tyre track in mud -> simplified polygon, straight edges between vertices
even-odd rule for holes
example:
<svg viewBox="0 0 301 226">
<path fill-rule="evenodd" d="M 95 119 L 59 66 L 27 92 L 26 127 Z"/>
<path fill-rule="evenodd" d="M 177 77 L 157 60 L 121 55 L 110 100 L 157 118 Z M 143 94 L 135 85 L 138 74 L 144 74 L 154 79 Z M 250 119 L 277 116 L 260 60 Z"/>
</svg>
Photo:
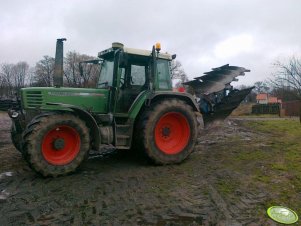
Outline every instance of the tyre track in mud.
<svg viewBox="0 0 301 226">
<path fill-rule="evenodd" d="M 65 178 L 47 179 L 40 178 L 35 175 L 27 175 L 26 178 L 19 175 L 14 175 L 6 180 L 2 180 L 1 187 L 5 186 L 10 195 L 4 204 L 0 209 L 2 216 L 6 216 L 5 220 L 2 224 L 15 225 L 39 224 L 44 225 L 50 224 L 79 225 L 86 224 L 95 225 L 100 224 L 133 225 L 137 224 L 142 225 L 163 225 L 180 222 L 180 226 L 184 222 L 203 224 L 210 224 L 215 222 L 219 218 L 215 215 L 216 211 L 216 207 L 210 200 L 209 196 L 202 194 L 203 182 L 197 183 L 191 183 L 192 179 L 187 176 L 187 180 L 179 182 L 178 176 L 182 173 L 177 173 L 178 170 L 173 167 L 162 167 L 146 167 L 142 166 L 143 174 L 137 173 L 135 168 L 128 169 L 128 167 L 122 168 L 118 170 L 113 169 L 114 173 L 114 177 L 112 179 L 112 173 L 101 172 L 94 170 L 83 171 Z M 168 177 L 168 181 L 161 183 Z M 104 167 L 105 172 L 108 168 Z M 99 162 L 94 160 L 95 163 Z"/>
<path fill-rule="evenodd" d="M 220 193 L 216 187 L 219 176 L 231 176 L 232 172 L 225 171 L 221 172 L 215 172 L 207 166 L 218 164 L 219 158 L 216 147 L 226 141 L 229 136 L 235 136 L 243 133 L 242 139 L 254 136 L 251 132 L 243 129 L 232 123 L 221 130 L 208 132 L 201 138 L 201 143 L 189 159 L 180 165 L 160 166 L 152 166 L 143 160 L 132 157 L 130 153 L 113 151 L 102 156 L 96 157 L 85 162 L 78 172 L 69 176 L 56 178 L 41 178 L 29 169 L 17 151 L 5 140 L 5 146 L 0 148 L 0 155 L 2 164 L 0 174 L 0 225 L 136 225 L 271 225 L 254 218 L 253 212 L 256 206 L 265 202 L 267 195 L 259 191 L 255 192 L 237 190 L 235 200 Z M 6 122 L 6 126 L 10 124 Z"/>
<path fill-rule="evenodd" d="M 0 208 L 0 213 L 8 218 L 2 223 L 10 225 L 27 225 L 32 224 L 53 225 L 111 225 L 184 225 L 247 225 L 255 220 L 251 215 L 242 217 L 252 202 L 257 202 L 255 196 L 243 195 L 235 205 L 228 205 L 212 184 L 198 174 L 190 173 L 188 175 L 173 166 L 161 167 L 142 168 L 143 174 L 137 174 L 135 167 L 130 170 L 126 167 L 117 171 L 113 169 L 114 173 L 100 172 L 91 168 L 66 178 L 44 179 L 32 174 L 30 178 L 20 177 L 12 182 L 14 175 L 9 177 L 5 185 L 10 194 L 5 207 Z M 92 160 L 98 165 L 99 160 Z M 168 181 L 162 183 L 168 176 Z M 179 177 L 186 179 L 179 181 Z M 105 172 L 107 167 L 102 168 Z"/>
</svg>

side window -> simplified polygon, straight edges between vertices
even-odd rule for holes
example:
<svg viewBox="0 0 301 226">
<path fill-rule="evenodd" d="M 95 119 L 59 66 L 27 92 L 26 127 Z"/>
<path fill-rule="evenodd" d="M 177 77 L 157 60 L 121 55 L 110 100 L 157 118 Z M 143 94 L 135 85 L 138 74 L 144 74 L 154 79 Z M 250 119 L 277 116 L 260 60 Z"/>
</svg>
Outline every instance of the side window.
<svg viewBox="0 0 301 226">
<path fill-rule="evenodd" d="M 112 59 L 111 60 L 107 60 L 103 61 L 103 62 L 100 67 L 100 74 L 97 88 L 107 88 L 108 86 L 112 86 L 113 80 L 113 71 L 114 63 Z"/>
<path fill-rule="evenodd" d="M 159 59 L 157 62 L 157 66 L 158 82 L 159 89 L 170 89 L 173 87 L 171 87 L 170 70 L 169 65 L 167 60 L 163 60 Z"/>
<path fill-rule="evenodd" d="M 132 85 L 143 86 L 145 83 L 145 66 L 131 65 L 131 83 Z"/>
</svg>

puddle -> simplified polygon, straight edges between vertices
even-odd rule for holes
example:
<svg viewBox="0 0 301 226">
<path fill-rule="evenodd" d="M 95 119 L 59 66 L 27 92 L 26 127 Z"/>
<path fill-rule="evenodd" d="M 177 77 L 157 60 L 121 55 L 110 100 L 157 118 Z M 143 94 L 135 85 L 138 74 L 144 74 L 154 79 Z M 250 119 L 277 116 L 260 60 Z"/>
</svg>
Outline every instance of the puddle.
<svg viewBox="0 0 301 226">
<path fill-rule="evenodd" d="M 5 173 L 1 173 L 0 176 L 0 180 L 6 177 L 10 177 L 13 176 L 13 172 L 3 172 Z"/>
<path fill-rule="evenodd" d="M 0 193 L 0 201 L 2 200 L 6 200 L 9 196 L 11 194 L 6 191 L 6 190 L 2 190 Z"/>
<path fill-rule="evenodd" d="M 2 190 L 0 190 L 0 201 L 6 200 L 9 196 L 11 194 L 4 189 Z M 5 173 L 1 173 L 0 176 L 0 180 L 3 180 L 4 178 L 13 176 L 13 172 L 3 172 Z"/>
</svg>

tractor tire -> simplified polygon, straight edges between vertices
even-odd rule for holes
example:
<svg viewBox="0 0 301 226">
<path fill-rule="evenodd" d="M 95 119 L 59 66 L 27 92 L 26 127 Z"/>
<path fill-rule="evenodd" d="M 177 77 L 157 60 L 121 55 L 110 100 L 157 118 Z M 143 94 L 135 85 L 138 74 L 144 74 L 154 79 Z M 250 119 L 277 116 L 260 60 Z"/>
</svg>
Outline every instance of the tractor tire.
<svg viewBox="0 0 301 226">
<path fill-rule="evenodd" d="M 154 104 L 150 110 L 145 111 L 142 115 L 140 123 L 141 125 L 139 131 L 140 135 L 139 139 L 143 147 L 146 156 L 155 163 L 161 165 L 179 163 L 188 157 L 192 152 L 197 141 L 198 125 L 195 114 L 191 106 L 180 100 L 176 99 L 168 99 Z"/>
<path fill-rule="evenodd" d="M 25 159 L 29 164 L 29 166 L 37 172 L 46 177 L 48 176 L 55 177 L 68 174 L 75 171 L 86 157 L 87 157 L 90 146 L 90 139 L 89 130 L 84 122 L 76 116 L 69 114 L 46 114 L 35 117 L 27 126 L 23 134 L 23 155 Z"/>
<path fill-rule="evenodd" d="M 11 127 L 10 133 L 11 139 L 12 142 L 14 146 L 18 151 L 22 153 L 22 133 L 18 133 L 15 128 L 14 123 Z"/>
</svg>

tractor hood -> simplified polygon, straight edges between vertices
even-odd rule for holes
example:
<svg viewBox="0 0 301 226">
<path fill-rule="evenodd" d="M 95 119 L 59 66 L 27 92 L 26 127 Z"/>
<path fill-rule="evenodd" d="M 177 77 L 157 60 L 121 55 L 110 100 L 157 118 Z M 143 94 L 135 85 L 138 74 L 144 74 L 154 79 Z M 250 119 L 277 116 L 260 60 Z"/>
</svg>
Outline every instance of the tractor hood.
<svg viewBox="0 0 301 226">
<path fill-rule="evenodd" d="M 55 103 L 59 103 L 73 105 L 84 109 L 92 112 L 103 113 L 107 111 L 107 107 L 108 89 L 75 88 L 69 88 L 63 87 L 59 88 L 49 87 L 36 87 L 32 88 L 25 88 L 21 89 L 22 104 L 25 110 L 60 110 L 58 106 L 54 106 L 49 104 Z"/>
</svg>

